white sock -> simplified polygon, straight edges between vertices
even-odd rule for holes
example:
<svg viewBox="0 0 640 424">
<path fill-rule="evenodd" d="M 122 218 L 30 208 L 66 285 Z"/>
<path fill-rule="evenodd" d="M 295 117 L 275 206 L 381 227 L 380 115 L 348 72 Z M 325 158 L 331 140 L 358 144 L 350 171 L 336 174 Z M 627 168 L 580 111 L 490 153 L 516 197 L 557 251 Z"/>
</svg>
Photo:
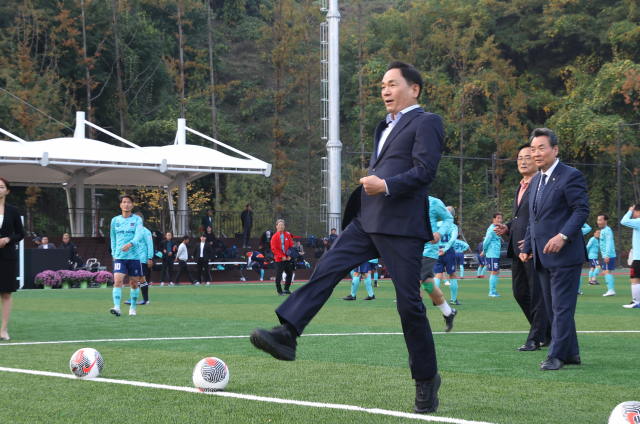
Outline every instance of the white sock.
<svg viewBox="0 0 640 424">
<path fill-rule="evenodd" d="M 442 311 L 445 316 L 449 316 L 452 312 L 452 310 L 448 303 L 447 304 L 446 300 L 440 305 L 437 306 L 442 310 Z"/>
<path fill-rule="evenodd" d="M 632 296 L 634 303 L 639 304 L 640 304 L 640 284 L 632 284 L 631 288 L 632 292 Z"/>
<path fill-rule="evenodd" d="M 291 282 L 293 283 L 295 279 L 295 273 L 293 273 L 292 276 Z"/>
</svg>

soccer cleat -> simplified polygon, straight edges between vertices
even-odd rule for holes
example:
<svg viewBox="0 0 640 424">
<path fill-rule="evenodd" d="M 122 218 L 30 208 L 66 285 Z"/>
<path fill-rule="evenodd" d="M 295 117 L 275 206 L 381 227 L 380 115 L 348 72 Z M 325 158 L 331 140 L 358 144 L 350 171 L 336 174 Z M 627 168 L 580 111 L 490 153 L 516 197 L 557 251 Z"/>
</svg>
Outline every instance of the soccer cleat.
<svg viewBox="0 0 640 424">
<path fill-rule="evenodd" d="M 169 286 L 174 286 L 176 285 L 172 282 L 169 282 Z"/>
<path fill-rule="evenodd" d="M 397 303 L 397 299 L 392 302 Z"/>
<path fill-rule="evenodd" d="M 280 360 L 291 361 L 295 360 L 295 357 L 297 345 L 295 338 L 284 325 L 275 327 L 270 331 L 260 328 L 255 328 L 250 335 L 250 341 L 255 347 L 268 353 L 275 358 Z"/>
<path fill-rule="evenodd" d="M 493 298 L 501 297 L 500 295 L 494 292 L 495 293 L 491 293 L 490 292 L 489 297 L 495 297 Z"/>
<path fill-rule="evenodd" d="M 374 287 L 377 287 L 375 288 L 379 287 L 378 282 L 376 281 L 374 281 Z"/>
<path fill-rule="evenodd" d="M 368 296 L 362 300 L 368 301 L 366 300 L 375 300 L 375 295 L 371 296 Z"/>
<path fill-rule="evenodd" d="M 631 303 L 622 306 L 625 308 L 640 308 L 640 303 L 631 302 Z"/>
<path fill-rule="evenodd" d="M 260 278 L 261 283 L 263 280 L 263 278 Z"/>
<path fill-rule="evenodd" d="M 604 295 L 603 293 L 603 297 L 615 296 L 616 293 L 614 291 L 608 290 Z"/>
<path fill-rule="evenodd" d="M 160 286 L 164 286 L 166 284 L 163 282 L 161 282 Z"/>
<path fill-rule="evenodd" d="M 195 282 L 194 286 L 195 285 L 198 286 L 202 284 L 199 282 Z"/>
<path fill-rule="evenodd" d="M 584 293 L 582 291 L 578 291 L 578 295 L 583 295 Z"/>
<path fill-rule="evenodd" d="M 131 300 L 129 300 L 131 299 L 127 300 L 124 302 L 126 305 L 130 305 L 131 304 Z"/>
<path fill-rule="evenodd" d="M 417 413 L 432 413 L 437 411 L 439 404 L 438 391 L 441 384 L 441 379 L 440 375 L 436 373 L 435 377 L 425 380 L 416 380 L 415 384 L 416 388 L 416 392 L 414 412 Z"/>
<path fill-rule="evenodd" d="M 292 293 L 288 290 L 284 290 L 283 293 L 289 295 Z"/>
<path fill-rule="evenodd" d="M 448 280 L 446 280 L 444 284 L 445 286 L 449 286 L 450 285 L 450 281 Z"/>
<path fill-rule="evenodd" d="M 143 300 L 139 301 L 135 304 L 138 305 L 145 305 L 149 303 L 147 300 L 146 302 Z"/>
<path fill-rule="evenodd" d="M 285 294 L 282 292 L 278 292 L 279 297 L 280 296 L 284 296 Z"/>
<path fill-rule="evenodd" d="M 352 300 L 356 300 L 356 297 L 351 295 L 350 293 L 348 296 L 342 298 L 342 300 L 350 301 Z"/>
<path fill-rule="evenodd" d="M 121 316 L 121 312 L 119 308 L 114 307 L 110 309 L 111 314 L 113 314 L 117 316 Z"/>
<path fill-rule="evenodd" d="M 457 314 L 457 310 L 452 308 L 452 313 L 448 316 L 443 315 L 446 324 L 445 331 L 446 333 L 450 332 L 453 326 L 453 323 L 454 319 Z"/>
<path fill-rule="evenodd" d="M 454 300 L 450 301 L 450 304 L 453 305 L 461 305 L 461 303 L 460 302 L 456 300 Z"/>
<path fill-rule="evenodd" d="M 482 277 L 479 275 L 477 275 L 478 280 L 480 278 Z"/>
<path fill-rule="evenodd" d="M 135 308 L 130 308 L 129 311 L 129 315 L 131 316 L 135 316 L 137 315 L 136 310 Z"/>
</svg>

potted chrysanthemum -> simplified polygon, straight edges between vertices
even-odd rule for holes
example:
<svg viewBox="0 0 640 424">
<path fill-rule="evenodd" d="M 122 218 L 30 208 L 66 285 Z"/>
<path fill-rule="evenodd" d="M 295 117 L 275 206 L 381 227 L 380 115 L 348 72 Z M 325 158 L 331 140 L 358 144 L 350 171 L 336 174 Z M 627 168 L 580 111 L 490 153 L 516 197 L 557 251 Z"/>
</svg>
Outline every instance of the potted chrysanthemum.
<svg viewBox="0 0 640 424">
<path fill-rule="evenodd" d="M 73 271 L 65 270 L 58 270 L 57 273 L 61 281 L 61 287 L 64 289 L 69 289 L 71 284 L 75 284 L 75 276 Z"/>
<path fill-rule="evenodd" d="M 40 273 L 36 275 L 35 280 L 35 284 L 40 286 L 44 286 L 44 289 L 51 289 L 54 287 L 59 287 L 61 283 L 61 280 L 57 272 L 48 270 Z"/>
<path fill-rule="evenodd" d="M 80 285 L 80 288 L 87 288 L 94 277 L 94 274 L 88 271 L 82 270 L 78 270 L 80 271 L 75 271 L 75 277 L 76 281 L 78 281 Z"/>
<path fill-rule="evenodd" d="M 105 271 L 100 271 L 96 273 L 94 277 L 94 281 L 98 283 L 100 286 L 100 288 L 107 288 L 108 284 L 113 284 L 114 280 L 113 276 L 114 275 L 109 272 Z"/>
</svg>

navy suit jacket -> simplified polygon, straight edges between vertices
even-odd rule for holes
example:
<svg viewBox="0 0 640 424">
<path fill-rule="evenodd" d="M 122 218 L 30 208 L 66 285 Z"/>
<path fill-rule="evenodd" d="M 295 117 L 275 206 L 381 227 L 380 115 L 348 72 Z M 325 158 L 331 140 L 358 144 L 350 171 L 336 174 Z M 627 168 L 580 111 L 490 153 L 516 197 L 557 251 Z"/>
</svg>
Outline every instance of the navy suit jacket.
<svg viewBox="0 0 640 424">
<path fill-rule="evenodd" d="M 533 253 L 535 263 L 538 267 L 538 261 L 546 268 L 564 267 L 584 263 L 587 259 L 586 245 L 581 230 L 589 215 L 590 210 L 588 200 L 586 181 L 582 173 L 576 169 L 559 162 L 547 182 L 540 201 L 537 207 L 537 213 L 534 213 L 534 204 L 541 176 L 540 172 L 534 176 L 530 184 L 529 203 L 529 222 L 522 251 L 524 253 Z M 542 253 L 548 241 L 560 233 L 564 234 L 569 240 L 558 253 Z"/>
<path fill-rule="evenodd" d="M 513 213 L 513 219 L 505 224 L 509 229 L 509 240 L 507 250 L 507 258 L 516 258 L 520 255 L 520 250 L 518 246 L 518 242 L 525 239 L 527 230 L 529 223 L 529 199 L 531 188 L 531 182 L 525 191 L 519 205 L 517 202 L 519 194 L 521 189 L 521 185 L 518 185 L 515 193 Z"/>
<path fill-rule="evenodd" d="M 444 146 L 444 129 L 441 117 L 420 108 L 416 108 L 403 115 L 388 136 L 379 155 L 377 153 L 381 134 L 387 127 L 386 121 L 381 121 L 376 128 L 374 136 L 374 153 L 371 158 L 368 175 L 375 175 L 385 181 L 390 195 L 368 196 L 361 185 L 352 195 L 347 204 L 343 221 L 343 229 L 355 216 L 359 216 L 364 232 L 419 238 L 427 241 L 433 238 L 430 226 L 428 204 L 429 185 L 435 178 Z"/>
</svg>

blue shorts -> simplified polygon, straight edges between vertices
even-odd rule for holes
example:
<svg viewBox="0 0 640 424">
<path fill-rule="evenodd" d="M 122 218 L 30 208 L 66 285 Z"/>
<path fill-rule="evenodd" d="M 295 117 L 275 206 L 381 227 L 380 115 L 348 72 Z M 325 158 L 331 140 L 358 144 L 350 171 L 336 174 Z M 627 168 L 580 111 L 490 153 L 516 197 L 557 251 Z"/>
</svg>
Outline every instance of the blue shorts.
<svg viewBox="0 0 640 424">
<path fill-rule="evenodd" d="M 457 269 L 455 252 L 452 247 L 450 250 L 446 252 L 443 256 L 439 256 L 438 261 L 435 266 L 433 271 L 435 275 L 436 274 L 444 273 L 445 272 L 450 275 L 455 273 Z"/>
<path fill-rule="evenodd" d="M 490 271 L 499 271 L 500 269 L 500 258 L 486 258 L 488 269 Z"/>
<path fill-rule="evenodd" d="M 368 262 L 365 262 L 361 265 L 353 270 L 355 272 L 363 274 L 371 271 L 372 267 L 370 262 L 366 261 Z"/>
<path fill-rule="evenodd" d="M 609 264 L 606 264 L 604 261 L 604 257 L 603 259 L 602 270 L 612 271 L 615 270 L 615 265 L 616 259 L 614 256 L 613 258 L 609 258 Z"/>
<path fill-rule="evenodd" d="M 600 266 L 599 263 L 598 259 L 589 259 L 590 266 L 591 268 L 595 268 Z"/>
<path fill-rule="evenodd" d="M 142 268 L 140 260 L 126 260 L 116 259 L 114 262 L 114 274 L 117 273 L 127 274 L 131 277 L 137 277 L 142 276 Z"/>
<path fill-rule="evenodd" d="M 486 265 L 486 261 L 485 257 L 484 257 L 479 254 L 477 256 L 477 261 L 478 259 L 479 266 L 484 266 Z"/>
<path fill-rule="evenodd" d="M 465 265 L 465 261 L 464 254 L 463 252 L 456 252 L 456 258 L 458 265 Z"/>
</svg>

